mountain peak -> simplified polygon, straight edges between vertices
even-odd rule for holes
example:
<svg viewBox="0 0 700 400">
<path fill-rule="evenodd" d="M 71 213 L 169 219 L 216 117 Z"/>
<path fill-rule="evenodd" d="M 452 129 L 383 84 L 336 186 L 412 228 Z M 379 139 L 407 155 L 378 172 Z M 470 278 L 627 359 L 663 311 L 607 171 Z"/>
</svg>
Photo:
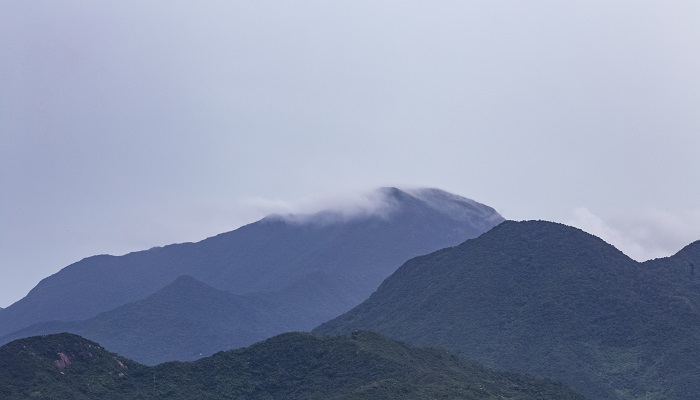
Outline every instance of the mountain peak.
<svg viewBox="0 0 700 400">
<path fill-rule="evenodd" d="M 688 257 L 694 259 L 700 260 L 700 240 L 698 240 L 689 244 L 679 251 L 673 257 L 679 256 L 683 256 Z"/>
<path fill-rule="evenodd" d="M 645 393 L 664 393 L 664 399 L 686 399 L 700 392 L 700 383 L 694 358 L 700 347 L 694 339 L 700 330 L 700 298 L 697 293 L 697 280 L 689 263 L 700 264 L 690 253 L 700 250 L 700 242 L 693 243 L 674 256 L 683 265 L 678 274 L 671 268 L 645 268 L 603 240 L 574 227 L 547 221 L 506 221 L 480 236 L 453 247 L 409 260 L 393 274 L 364 302 L 352 310 L 318 327 L 316 333 L 339 334 L 360 330 L 371 330 L 408 343 L 443 347 L 488 365 L 506 370 L 532 373 L 568 383 L 591 398 L 602 399 L 640 398 Z M 674 267 L 674 263 L 665 261 L 658 266 Z M 629 359 L 639 360 L 630 368 Z"/>
<path fill-rule="evenodd" d="M 181 275 L 175 279 L 175 280 L 152 295 L 155 298 L 173 298 L 171 297 L 179 298 L 193 296 L 200 296 L 204 293 L 216 293 L 221 291 L 189 275 Z"/>
<path fill-rule="evenodd" d="M 209 286 L 204 283 L 196 279 L 190 275 L 185 274 L 178 277 L 168 286 L 177 286 L 184 287 L 197 285 L 202 286 Z"/>
<path fill-rule="evenodd" d="M 168 312 L 154 313 L 164 323 L 194 315 L 206 306 L 202 300 L 218 303 L 225 301 L 247 305 L 250 318 L 239 312 L 244 329 L 226 343 L 250 344 L 248 332 L 256 331 L 256 340 L 283 331 L 308 329 L 346 311 L 366 298 L 400 265 L 411 258 L 443 248 L 455 246 L 490 229 L 503 219 L 493 209 L 437 189 L 401 189 L 391 187 L 340 199 L 339 205 L 322 207 L 321 213 L 265 219 L 195 243 L 176 244 L 115 257 L 92 257 L 73 264 L 41 282 L 28 296 L 0 313 L 0 336 L 11 336 L 41 322 L 54 321 L 74 322 L 75 331 L 88 327 L 87 322 L 79 326 L 76 321 L 84 321 L 102 315 L 94 329 L 105 327 L 109 318 L 114 329 L 105 329 L 104 343 L 110 343 L 107 337 L 124 343 L 126 321 L 147 309 L 159 308 Z M 182 342 L 159 341 L 158 346 L 140 346 L 130 339 L 126 344 L 134 350 L 124 354 L 130 357 L 151 349 L 164 355 L 185 349 Z M 299 317 L 292 320 L 268 318 L 273 308 L 280 303 L 295 311 Z M 228 333 L 219 316 L 203 321 L 212 331 Z M 185 316 L 183 307 L 193 311 Z M 138 326 L 131 330 L 136 332 L 144 327 Z M 231 300 L 230 294 L 239 295 Z"/>
<path fill-rule="evenodd" d="M 137 365 L 134 362 L 106 350 L 99 344 L 74 334 L 68 333 L 62 333 L 19 339 L 0 347 L 0 357 L 5 365 L 15 367 L 19 365 L 25 368 L 8 368 L 9 376 L 5 374 L 5 378 L 17 375 L 22 380 L 36 380 L 40 373 L 33 376 L 19 375 L 26 370 L 27 359 L 32 361 L 32 366 L 45 374 L 54 375 L 69 375 L 72 370 L 77 374 L 84 374 L 87 368 L 94 374 L 114 379 L 122 377 Z"/>
<path fill-rule="evenodd" d="M 374 190 L 350 197 L 332 201 L 321 210 L 309 213 L 272 214 L 263 219 L 267 221 L 271 221 L 301 224 L 320 224 L 324 225 L 347 222 L 351 220 L 374 218 L 389 219 L 402 212 L 430 211 L 439 213 L 456 221 L 464 221 L 469 223 L 484 222 L 492 226 L 501 222 L 505 219 L 492 208 L 465 197 L 460 196 L 437 188 L 413 188 L 381 187 Z"/>
<path fill-rule="evenodd" d="M 525 241 L 530 243 L 529 247 L 538 244 L 545 246 L 553 242 L 559 243 L 557 251 L 582 251 L 586 249 L 598 251 L 602 252 L 614 257 L 623 257 L 630 260 L 630 258 L 612 245 L 606 242 L 602 239 L 578 228 L 567 225 L 561 223 L 541 220 L 534 220 L 516 221 L 508 220 L 500 224 L 490 231 L 483 235 L 485 239 L 492 237 L 502 240 L 506 237 L 511 241 Z M 584 242 L 587 247 L 581 246 Z"/>
</svg>

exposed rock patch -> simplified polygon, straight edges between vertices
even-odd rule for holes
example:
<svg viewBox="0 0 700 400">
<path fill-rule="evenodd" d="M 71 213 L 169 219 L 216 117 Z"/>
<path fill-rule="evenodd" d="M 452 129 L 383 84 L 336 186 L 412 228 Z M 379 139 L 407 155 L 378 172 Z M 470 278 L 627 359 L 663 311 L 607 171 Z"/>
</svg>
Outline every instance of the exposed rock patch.
<svg viewBox="0 0 700 400">
<path fill-rule="evenodd" d="M 63 370 L 67 368 L 71 365 L 71 360 L 69 356 L 64 353 L 60 352 L 58 353 L 59 359 L 54 361 L 54 365 L 61 370 Z"/>
</svg>

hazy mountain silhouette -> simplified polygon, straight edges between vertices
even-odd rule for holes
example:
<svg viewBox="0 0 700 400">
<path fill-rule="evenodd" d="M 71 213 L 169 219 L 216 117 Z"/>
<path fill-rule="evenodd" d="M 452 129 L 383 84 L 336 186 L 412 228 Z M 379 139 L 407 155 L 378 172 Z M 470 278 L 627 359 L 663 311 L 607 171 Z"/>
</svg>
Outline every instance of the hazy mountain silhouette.
<svg viewBox="0 0 700 400">
<path fill-rule="evenodd" d="M 188 275 L 212 287 L 240 295 L 258 294 L 273 302 L 282 302 L 297 310 L 307 307 L 304 315 L 298 314 L 295 329 L 309 329 L 351 308 L 363 300 L 403 262 L 414 256 L 457 244 L 476 236 L 501 222 L 503 218 L 491 208 L 468 199 L 435 189 L 405 191 L 394 188 L 383 188 L 374 193 L 375 208 L 353 213 L 329 210 L 309 215 L 271 216 L 233 231 L 215 236 L 196 243 L 183 243 L 117 256 L 100 255 L 84 259 L 43 280 L 25 297 L 0 313 L 0 335 L 6 335 L 39 323 L 50 321 L 83 321 L 131 302 L 145 299 L 183 275 Z M 125 310 L 137 311 L 130 305 L 109 316 L 126 321 Z M 249 327 L 250 331 L 269 332 L 268 326 Z M 113 343 L 109 337 L 99 336 L 103 341 Z M 115 341 L 119 332 L 113 331 Z M 44 324 L 45 328 L 58 325 Z"/>
<path fill-rule="evenodd" d="M 584 399 L 563 385 L 540 379 L 493 371 L 462 360 L 442 350 L 414 348 L 371 333 L 359 332 L 347 337 L 326 338 L 302 333 L 283 334 L 245 349 L 219 353 L 211 357 L 188 363 L 167 363 L 152 367 L 143 366 L 105 350 L 98 344 L 71 334 L 63 334 L 22 339 L 0 347 L 0 397 L 6 400 L 45 398 L 121 400 L 154 398 L 171 400 L 186 399 L 231 399 L 248 400 L 281 399 L 328 400 L 445 399 L 580 400 Z"/>
<path fill-rule="evenodd" d="M 361 329 L 371 330 L 415 344 L 445 347 L 491 367 L 537 374 L 563 381 L 582 393 L 596 399 L 688 399 L 700 396 L 700 292 L 697 278 L 689 264 L 700 262 L 700 241 L 690 245 L 672 257 L 640 264 L 600 239 L 575 228 L 548 222 L 515 222 L 507 221 L 479 237 L 459 245 L 410 260 L 389 277 L 370 298 L 349 312 L 316 328 L 315 333 L 336 334 Z"/>
<path fill-rule="evenodd" d="M 70 322 L 55 321 L 39 323 L 0 338 L 1 345 L 19 338 L 65 332 L 71 332 L 100 343 L 110 350 L 142 363 L 151 365 L 174 360 L 194 360 L 224 350 L 243 347 L 283 332 L 307 330 L 327 314 L 322 307 L 315 307 L 316 304 L 324 304 L 332 300 L 333 287 L 319 280 L 319 285 L 326 287 L 327 291 L 318 290 L 292 298 L 290 292 L 238 295 L 213 288 L 188 276 L 182 276 L 171 284 L 145 299 L 116 308 L 84 321 Z"/>
</svg>

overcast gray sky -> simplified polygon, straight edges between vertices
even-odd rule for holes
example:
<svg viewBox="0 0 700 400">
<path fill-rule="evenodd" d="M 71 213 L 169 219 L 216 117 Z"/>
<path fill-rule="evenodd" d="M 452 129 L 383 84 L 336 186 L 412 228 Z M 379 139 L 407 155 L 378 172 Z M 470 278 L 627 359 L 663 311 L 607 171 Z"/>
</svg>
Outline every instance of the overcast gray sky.
<svg viewBox="0 0 700 400">
<path fill-rule="evenodd" d="M 25 295 L 39 280 L 86 256 L 104 253 L 119 254 L 174 242 L 193 241 L 241 226 L 273 211 L 321 206 L 325 199 L 385 185 L 436 186 L 495 207 L 507 219 L 548 219 L 576 225 L 602 237 L 637 259 L 669 255 L 700 236 L 700 1 L 683 1 L 497 1 L 114 1 L 0 1 L 0 306 L 6 306 Z"/>
</svg>

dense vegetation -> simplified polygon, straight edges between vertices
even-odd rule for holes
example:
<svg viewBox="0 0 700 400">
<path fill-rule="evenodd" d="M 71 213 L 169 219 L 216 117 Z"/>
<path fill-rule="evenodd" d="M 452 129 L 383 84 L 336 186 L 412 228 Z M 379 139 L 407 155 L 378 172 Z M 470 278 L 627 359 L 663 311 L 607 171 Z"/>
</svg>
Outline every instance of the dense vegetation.
<svg viewBox="0 0 700 400">
<path fill-rule="evenodd" d="M 533 222 L 506 222 L 477 238 L 458 246 L 413 259 L 402 266 L 366 301 L 348 313 L 319 327 L 315 332 L 335 334 L 361 329 L 372 330 L 409 343 L 443 347 L 492 367 L 541 375 L 560 380 L 594 399 L 688 399 L 700 396 L 700 286 L 692 265 L 700 265 L 700 241 L 692 244 L 673 257 L 642 264 L 635 262 L 602 240 L 577 229 L 554 223 Z"/>
<path fill-rule="evenodd" d="M 257 303 L 248 309 L 251 319 L 275 313 L 279 302 L 304 306 L 305 315 L 296 314 L 298 324 L 290 328 L 308 330 L 360 303 L 402 263 L 414 256 L 459 243 L 482 233 L 503 220 L 492 208 L 439 190 L 423 190 L 419 194 L 384 187 L 376 193 L 377 201 L 383 204 L 382 213 L 358 214 L 352 217 L 327 211 L 308 216 L 270 217 L 232 231 L 194 243 L 177 244 L 116 257 L 104 255 L 86 258 L 41 281 L 25 298 L 0 312 L 0 336 L 11 334 L 36 323 L 51 321 L 82 321 L 133 302 L 142 300 L 174 282 L 179 276 L 188 275 L 215 288 L 240 295 L 257 293 L 271 301 Z M 116 326 L 130 317 L 122 314 L 128 310 L 140 312 L 136 307 L 118 311 L 118 320 L 110 322 L 106 317 L 102 317 L 103 333 L 117 342 L 131 326 Z M 250 328 L 257 331 L 279 333 L 287 329 L 262 324 Z M 165 346 L 160 352 L 174 360 L 191 349 L 185 347 L 170 354 Z M 220 334 L 228 334 L 236 326 L 230 326 Z M 133 331 L 130 336 L 140 336 L 142 331 Z"/>
<path fill-rule="evenodd" d="M 109 398 L 109 394 L 123 390 L 128 375 L 137 373 L 143 368 L 133 362 L 106 351 L 97 344 L 71 334 L 60 334 L 51 336 L 22 339 L 0 347 L 0 399 L 90 399 Z"/>
<path fill-rule="evenodd" d="M 238 399 L 242 400 L 273 399 L 344 399 L 508 399 L 513 400 L 584 399 L 564 386 L 548 381 L 515 374 L 500 373 L 468 363 L 442 350 L 418 349 L 367 332 L 357 332 L 349 336 L 329 338 L 299 333 L 284 334 L 244 349 L 218 353 L 211 357 L 188 363 L 174 362 L 151 367 L 142 366 L 106 351 L 95 343 L 71 334 L 63 334 L 22 339 L 0 347 L 0 397 L 6 400 L 63 398 L 76 400 L 89 399 Z"/>
</svg>

